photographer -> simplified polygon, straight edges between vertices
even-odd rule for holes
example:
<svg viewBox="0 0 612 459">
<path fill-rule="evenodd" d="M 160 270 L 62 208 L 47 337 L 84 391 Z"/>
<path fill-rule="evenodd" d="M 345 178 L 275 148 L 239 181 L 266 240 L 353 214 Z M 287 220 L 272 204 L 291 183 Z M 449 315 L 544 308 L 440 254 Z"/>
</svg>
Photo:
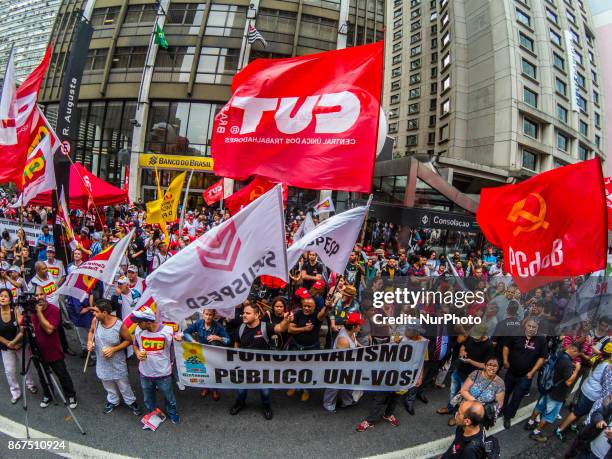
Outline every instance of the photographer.
<svg viewBox="0 0 612 459">
<path fill-rule="evenodd" d="M 21 370 L 22 342 L 22 328 L 18 325 L 22 319 L 21 315 L 13 302 L 13 297 L 10 290 L 3 287 L 0 291 L 0 349 L 9 388 L 11 395 L 11 403 L 14 404 L 22 397 L 21 388 L 19 382 L 19 375 Z M 30 370 L 26 375 L 26 386 L 31 393 L 36 393 L 37 389 L 32 378 Z"/>
<path fill-rule="evenodd" d="M 68 401 L 70 408 L 73 409 L 77 407 L 76 395 L 71 378 L 67 370 L 58 332 L 58 328 L 60 325 L 60 312 L 57 307 L 47 302 L 47 296 L 42 285 L 36 285 L 34 293 L 37 302 L 34 312 L 30 312 L 32 324 L 35 334 L 36 343 L 40 350 L 43 365 L 47 366 L 57 375 L 60 384 Z M 51 403 L 52 399 L 51 389 L 41 377 L 41 383 L 43 387 L 44 396 L 40 404 L 41 408 L 46 408 Z"/>
</svg>

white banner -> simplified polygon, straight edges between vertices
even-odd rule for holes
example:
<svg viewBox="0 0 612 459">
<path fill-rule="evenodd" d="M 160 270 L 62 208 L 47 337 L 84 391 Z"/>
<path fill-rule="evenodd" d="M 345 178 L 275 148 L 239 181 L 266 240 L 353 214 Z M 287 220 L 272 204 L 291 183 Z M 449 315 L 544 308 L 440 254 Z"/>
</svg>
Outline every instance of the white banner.
<svg viewBox="0 0 612 459">
<path fill-rule="evenodd" d="M 51 143 L 51 130 L 48 135 L 45 136 L 28 156 L 24 173 L 26 178 L 26 182 L 21 196 L 18 201 L 23 200 L 23 206 L 27 205 L 31 199 L 35 198 L 39 194 L 49 190 L 57 189 L 56 183 L 54 165 L 53 159 L 54 153 Z M 59 141 L 56 141 L 55 146 L 59 145 Z"/>
<path fill-rule="evenodd" d="M 96 279 L 108 284 L 112 283 L 131 240 L 135 230 L 133 229 L 122 239 L 117 244 L 106 249 L 82 264 L 70 273 L 58 291 L 59 294 L 70 296 L 74 297 L 82 301 L 87 297 L 93 286 Z"/>
<path fill-rule="evenodd" d="M 254 389 L 260 388 L 281 389 L 318 389 L 322 388 L 355 389 L 378 391 L 407 390 L 414 385 L 423 362 L 428 340 L 403 343 L 397 345 L 383 345 L 344 349 L 293 352 L 289 351 L 255 351 L 220 347 L 184 342 L 175 342 L 174 347 L 177 367 L 180 383 L 186 386 L 213 388 Z"/>
<path fill-rule="evenodd" d="M 299 227 L 295 233 L 293 238 L 294 242 L 302 238 L 306 234 L 313 230 L 315 228 L 315 224 L 309 211 L 305 217 L 303 222 L 301 223 Z"/>
<path fill-rule="evenodd" d="M 322 263 L 335 272 L 342 273 L 359 235 L 363 222 L 368 210 L 368 206 L 361 206 L 336 215 L 325 220 L 300 239 L 292 244 L 287 250 L 287 262 L 290 267 L 294 266 L 304 251 L 315 251 L 319 256 Z"/>
<path fill-rule="evenodd" d="M 327 197 L 314 206 L 314 212 L 318 215 L 322 214 L 323 213 L 335 212 L 335 208 L 331 197 Z"/>
<path fill-rule="evenodd" d="M 0 145 L 13 145 L 17 144 L 17 138 L 16 119 L 17 115 L 16 98 L 16 88 L 14 58 L 14 53 L 11 49 L 3 81 L 2 90 L 0 97 Z"/>
<path fill-rule="evenodd" d="M 241 210 L 236 215 L 203 235 L 167 261 L 147 277 L 147 284 L 161 314 L 177 323 L 203 308 L 232 309 L 246 299 L 256 278 L 264 274 L 277 277 L 287 282 L 287 269 L 282 192 L 282 186 L 278 185 Z"/>
<path fill-rule="evenodd" d="M 37 238 L 42 235 L 42 225 L 23 223 L 23 227 L 26 237 L 27 242 L 31 246 L 35 246 Z M 7 229 L 9 234 L 15 238 L 17 237 L 17 232 L 20 227 L 19 221 L 7 219 L 0 219 L 0 233 Z"/>
</svg>

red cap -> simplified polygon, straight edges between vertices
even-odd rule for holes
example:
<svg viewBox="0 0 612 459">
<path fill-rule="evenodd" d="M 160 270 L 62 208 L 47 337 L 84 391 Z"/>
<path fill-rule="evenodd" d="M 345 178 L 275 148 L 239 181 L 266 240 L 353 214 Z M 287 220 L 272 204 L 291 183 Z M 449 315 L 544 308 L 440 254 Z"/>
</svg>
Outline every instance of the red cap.
<svg viewBox="0 0 612 459">
<path fill-rule="evenodd" d="M 311 296 L 307 290 L 305 288 L 301 287 L 295 291 L 295 295 L 303 299 L 311 298 Z"/>
<path fill-rule="evenodd" d="M 350 312 L 352 313 L 349 313 L 346 320 L 345 321 L 345 325 L 362 325 L 366 322 L 365 321 L 359 313 L 355 312 Z"/>
<path fill-rule="evenodd" d="M 313 285 L 313 288 L 318 289 L 324 289 L 326 284 L 325 283 L 323 280 L 319 279 L 320 280 L 315 281 Z"/>
</svg>

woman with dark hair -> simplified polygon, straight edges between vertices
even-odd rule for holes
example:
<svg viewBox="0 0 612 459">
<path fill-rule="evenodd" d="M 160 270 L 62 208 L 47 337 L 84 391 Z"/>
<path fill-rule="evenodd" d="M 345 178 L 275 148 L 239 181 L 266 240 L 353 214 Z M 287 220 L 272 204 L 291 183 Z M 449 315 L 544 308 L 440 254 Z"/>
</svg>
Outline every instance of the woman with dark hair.
<svg viewBox="0 0 612 459">
<path fill-rule="evenodd" d="M 287 303 L 284 297 L 278 296 L 271 301 L 272 308 L 269 315 L 270 323 L 274 326 L 278 325 L 283 321 L 284 315 L 287 311 Z M 276 340 L 276 349 L 284 349 L 288 339 L 288 335 L 287 332 L 284 332 L 280 334 L 273 335 L 272 339 Z"/>
<path fill-rule="evenodd" d="M 0 288 L 0 348 L 7 380 L 11 394 L 11 403 L 15 405 L 22 395 L 19 381 L 19 377 L 21 370 L 21 365 L 23 329 L 20 325 L 22 317 L 18 310 L 13 303 L 13 297 L 10 290 L 6 288 Z M 31 393 L 36 393 L 37 390 L 29 370 L 26 376 L 26 386 Z"/>
</svg>

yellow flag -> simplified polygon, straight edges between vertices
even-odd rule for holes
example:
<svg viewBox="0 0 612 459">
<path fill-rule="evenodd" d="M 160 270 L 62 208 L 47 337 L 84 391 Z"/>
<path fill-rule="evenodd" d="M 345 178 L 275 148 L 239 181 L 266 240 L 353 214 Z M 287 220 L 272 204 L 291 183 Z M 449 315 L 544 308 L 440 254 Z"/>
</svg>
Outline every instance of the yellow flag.
<svg viewBox="0 0 612 459">
<path fill-rule="evenodd" d="M 158 199 L 146 203 L 146 219 L 147 223 L 152 224 L 158 224 L 162 232 L 164 233 L 166 242 L 168 242 L 168 236 L 166 228 L 166 222 L 162 216 L 162 211 L 163 199 Z"/>
<path fill-rule="evenodd" d="M 178 218 L 177 213 L 178 207 L 180 200 L 181 194 L 186 176 L 186 172 L 183 172 L 174 178 L 161 199 L 161 216 L 164 222 L 173 222 Z"/>
</svg>

